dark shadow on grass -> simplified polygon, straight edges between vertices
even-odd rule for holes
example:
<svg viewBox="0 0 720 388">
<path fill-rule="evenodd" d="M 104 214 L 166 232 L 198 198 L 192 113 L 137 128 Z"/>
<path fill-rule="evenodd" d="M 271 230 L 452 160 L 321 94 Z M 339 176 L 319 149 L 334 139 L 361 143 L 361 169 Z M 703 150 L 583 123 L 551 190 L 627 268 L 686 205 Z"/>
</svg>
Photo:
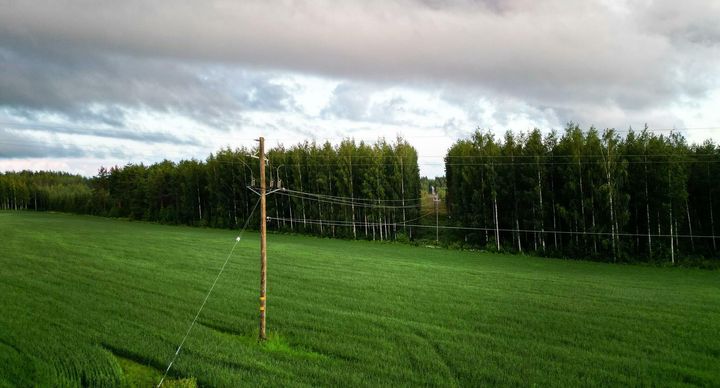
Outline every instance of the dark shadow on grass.
<svg viewBox="0 0 720 388">
<path fill-rule="evenodd" d="M 148 366 L 153 368 L 159 371 L 164 370 L 165 366 L 162 365 L 158 362 L 128 350 L 120 348 L 110 345 L 106 343 L 102 343 L 101 346 L 117 356 L 119 356 L 132 361 L 139 364 Z"/>
<path fill-rule="evenodd" d="M 141 386 L 149 384 L 153 386 L 159 382 L 164 370 L 168 366 L 163 366 L 158 363 L 136 353 L 104 343 L 100 345 L 110 352 L 114 356 L 121 367 L 124 375 L 123 382 L 123 387 L 128 387 Z M 193 388 L 198 386 L 195 378 L 179 376 L 171 372 L 163 383 L 163 387 L 173 387 Z"/>
</svg>

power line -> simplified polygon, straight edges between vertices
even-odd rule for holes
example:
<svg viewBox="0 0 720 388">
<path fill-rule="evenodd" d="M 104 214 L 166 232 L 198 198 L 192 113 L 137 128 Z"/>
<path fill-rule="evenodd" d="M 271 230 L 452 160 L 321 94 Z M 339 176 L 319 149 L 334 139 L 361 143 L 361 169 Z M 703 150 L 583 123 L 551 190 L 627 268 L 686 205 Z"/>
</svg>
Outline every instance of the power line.
<svg viewBox="0 0 720 388">
<path fill-rule="evenodd" d="M 345 201 L 325 199 L 294 194 L 289 192 L 280 190 L 275 193 L 277 194 L 293 198 L 317 201 L 317 202 L 338 205 L 352 206 L 364 208 L 391 209 L 404 209 L 417 208 L 419 205 L 389 205 L 375 204 L 359 202 Z"/>
<path fill-rule="evenodd" d="M 504 232 L 549 234 L 600 236 L 614 236 L 609 232 L 573 231 L 548 230 L 526 229 L 502 228 L 490 228 L 463 226 L 442 226 L 415 224 L 405 224 L 394 222 L 389 225 L 402 225 L 407 227 L 428 228 L 434 229 L 438 226 L 440 229 L 453 230 L 497 231 Z M 303 220 L 294 218 L 280 217 L 271 217 L 271 219 L 282 221 L 304 222 L 309 224 L 339 226 L 352 226 L 352 221 L 307 219 Z M 630 233 L 616 233 L 613 235 L 624 237 L 651 237 L 668 238 L 672 237 L 677 238 L 700 238 L 715 239 L 719 236 L 698 235 L 672 234 L 652 234 Z M 419 219 L 430 215 L 426 214 L 416 219 Z M 364 224 L 364 222 L 357 222 L 354 224 Z M 369 226 L 374 223 L 368 223 Z"/>
<path fill-rule="evenodd" d="M 354 225 L 383 226 L 387 225 L 406 226 L 414 226 L 406 223 L 410 222 L 414 222 L 424 218 L 433 214 L 433 212 L 428 212 L 415 218 L 399 222 L 378 222 L 372 221 L 368 222 L 362 221 L 332 220 L 327 221 L 323 220 L 304 220 L 310 224 L 351 227 Z M 268 220 L 282 221 L 286 222 L 303 223 L 303 219 L 283 217 L 267 217 Z"/>
<path fill-rule="evenodd" d="M 323 194 L 312 193 L 287 189 L 282 189 L 288 192 L 321 198 L 356 201 L 375 202 L 392 202 L 415 201 L 420 201 L 424 198 L 402 199 L 377 199 L 361 198 L 341 196 L 335 196 Z"/>
</svg>

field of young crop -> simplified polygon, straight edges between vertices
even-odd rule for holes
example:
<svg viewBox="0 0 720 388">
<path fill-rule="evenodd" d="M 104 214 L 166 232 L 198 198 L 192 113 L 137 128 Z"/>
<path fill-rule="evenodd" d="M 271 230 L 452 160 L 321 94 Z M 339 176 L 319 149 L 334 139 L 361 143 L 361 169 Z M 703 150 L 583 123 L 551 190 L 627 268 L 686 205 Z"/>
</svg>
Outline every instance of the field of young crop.
<svg viewBox="0 0 720 388">
<path fill-rule="evenodd" d="M 394 244 L 347 241 L 272 234 L 268 236 L 268 329 L 272 339 L 265 344 L 256 343 L 259 269 L 258 234 L 245 234 L 170 372 L 174 384 L 212 386 L 473 386 L 516 385 L 565 386 L 605 385 L 720 385 L 720 271 L 616 265 L 443 250 Z M 0 212 L 0 386 L 62 385 L 125 386 L 157 384 L 233 244 L 237 232 L 150 224 L 81 216 L 25 212 Z"/>
</svg>

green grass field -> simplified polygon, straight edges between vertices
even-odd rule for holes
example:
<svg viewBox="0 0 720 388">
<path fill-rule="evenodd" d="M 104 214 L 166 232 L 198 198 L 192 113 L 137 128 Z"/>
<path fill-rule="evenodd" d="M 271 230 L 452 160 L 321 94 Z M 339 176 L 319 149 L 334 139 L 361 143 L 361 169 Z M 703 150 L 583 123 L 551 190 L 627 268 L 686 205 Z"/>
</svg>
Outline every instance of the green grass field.
<svg viewBox="0 0 720 388">
<path fill-rule="evenodd" d="M 720 272 L 689 269 L 628 266 L 443 250 L 400 245 L 279 235 L 268 236 L 269 273 L 268 326 L 272 338 L 267 344 L 256 343 L 259 270 L 258 234 L 246 233 L 172 369 L 174 379 L 195 378 L 200 386 L 472 386 L 507 385 L 574 386 L 584 385 L 720 385 Z M 71 215 L 0 212 L 0 386 L 147 386 L 157 383 L 234 242 L 234 231 L 167 226 Z M 177 385 L 193 385 L 192 380 L 173 381 Z"/>
</svg>

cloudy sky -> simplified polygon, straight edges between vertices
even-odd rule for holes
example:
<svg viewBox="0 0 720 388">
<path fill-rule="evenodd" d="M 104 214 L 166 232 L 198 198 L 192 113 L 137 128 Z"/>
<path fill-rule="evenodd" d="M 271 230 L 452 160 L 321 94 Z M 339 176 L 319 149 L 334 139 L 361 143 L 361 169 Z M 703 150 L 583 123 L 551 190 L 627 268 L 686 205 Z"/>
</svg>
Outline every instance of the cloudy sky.
<svg viewBox="0 0 720 388">
<path fill-rule="evenodd" d="M 452 142 L 479 127 L 497 130 L 561 129 L 568 121 L 601 128 L 640 128 L 646 123 L 655 130 L 682 129 L 690 141 L 720 138 L 720 2 L 701 0 L 598 0 L 594 1 L 524 0 L 209 1 L 172 0 L 136 1 L 26 1 L 0 0 L 0 169 L 60 169 L 92 176 L 101 165 L 201 158 L 223 146 L 253 146 L 253 139 L 264 134 L 270 145 L 295 143 L 304 139 L 337 142 L 346 137 L 372 141 L 383 135 L 390 140 L 401 134 L 419 150 L 422 174 L 442 175 L 442 157 Z"/>
</svg>

